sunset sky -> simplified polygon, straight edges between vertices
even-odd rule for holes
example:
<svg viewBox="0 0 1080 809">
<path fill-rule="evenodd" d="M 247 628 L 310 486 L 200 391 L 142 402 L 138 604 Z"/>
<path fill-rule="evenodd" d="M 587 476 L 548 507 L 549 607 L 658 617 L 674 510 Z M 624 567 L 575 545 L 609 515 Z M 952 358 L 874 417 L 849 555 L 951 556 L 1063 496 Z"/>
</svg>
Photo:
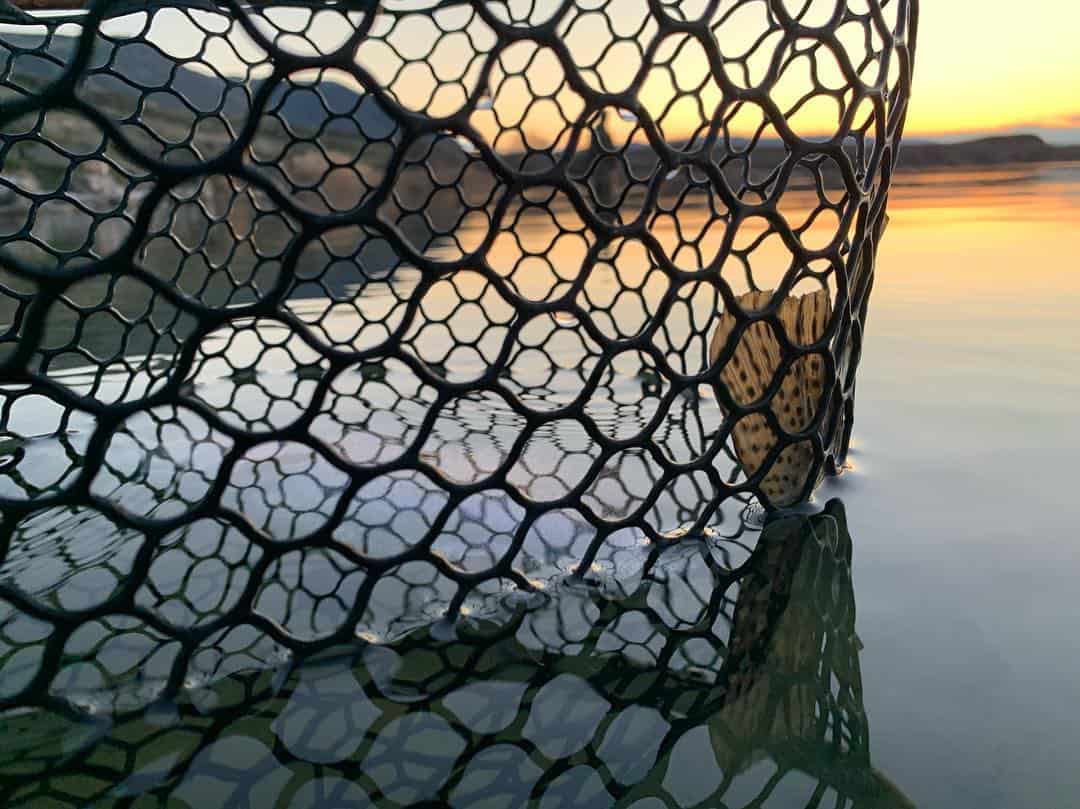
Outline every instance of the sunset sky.
<svg viewBox="0 0 1080 809">
<path fill-rule="evenodd" d="M 1030 0 L 1021 4 L 992 0 L 922 0 L 915 89 L 907 126 L 908 137 L 953 139 L 1002 132 L 1033 132 L 1057 143 L 1080 143 L 1080 0 Z M 159 26 L 153 38 L 161 48 L 181 58 L 195 51 L 195 31 L 185 19 Z M 648 13 L 646 0 L 618 0 L 617 7 L 626 15 L 615 21 L 616 27 L 637 27 L 633 21 Z M 334 39 L 343 36 L 341 23 L 325 19 L 313 26 L 317 39 Z M 629 61 L 614 72 L 631 77 L 636 67 Z M 579 14 L 601 4 L 580 3 Z M 689 117 L 679 128 L 693 130 Z M 587 38 L 593 34 L 581 27 L 578 32 Z M 652 108 L 651 100 L 642 95 L 642 103 Z M 216 66 L 229 73 L 229 65 L 220 63 Z M 539 0 L 538 9 L 554 0 Z M 113 31 L 123 30 L 124 23 L 116 23 Z M 748 6 L 763 10 L 765 4 Z M 835 109 L 828 117 L 835 121 Z M 388 67 L 387 78 L 395 72 Z"/>
<path fill-rule="evenodd" d="M 1018 4 L 994 0 L 923 0 L 921 13 L 916 73 L 916 92 L 909 117 L 908 134 L 914 136 L 997 130 L 1041 131 L 1048 139 L 1080 143 L 1080 4 L 1077 0 L 1032 0 Z"/>
</svg>

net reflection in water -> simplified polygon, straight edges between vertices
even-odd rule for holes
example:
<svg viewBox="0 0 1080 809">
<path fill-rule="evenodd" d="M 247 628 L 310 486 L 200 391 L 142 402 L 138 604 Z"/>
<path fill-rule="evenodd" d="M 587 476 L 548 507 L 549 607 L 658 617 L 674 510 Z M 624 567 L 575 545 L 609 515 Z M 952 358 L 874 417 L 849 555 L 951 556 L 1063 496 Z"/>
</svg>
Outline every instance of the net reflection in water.
<svg viewBox="0 0 1080 809">
<path fill-rule="evenodd" d="M 905 807 L 911 804 L 869 761 L 867 719 L 863 711 L 850 561 L 851 547 L 842 506 L 833 500 L 821 514 L 770 521 L 751 554 L 743 543 L 699 541 L 653 549 L 639 577 L 613 582 L 561 584 L 501 621 L 466 616 L 454 626 L 432 624 L 391 642 L 329 652 L 298 667 L 284 660 L 275 670 L 243 671 L 211 684 L 192 682 L 181 700 L 129 718 L 63 718 L 60 714 L 9 716 L 5 721 L 5 776 L 19 776 L 5 795 L 12 806 L 50 799 L 61 805 L 144 796 L 192 807 L 206 801 L 290 806 L 447 804 L 455 806 L 745 806 L 765 799 L 792 806 Z M 248 650 L 239 637 L 216 647 L 217 659 L 236 658 Z M 398 587 L 422 595 L 426 584 L 400 579 Z"/>
</svg>

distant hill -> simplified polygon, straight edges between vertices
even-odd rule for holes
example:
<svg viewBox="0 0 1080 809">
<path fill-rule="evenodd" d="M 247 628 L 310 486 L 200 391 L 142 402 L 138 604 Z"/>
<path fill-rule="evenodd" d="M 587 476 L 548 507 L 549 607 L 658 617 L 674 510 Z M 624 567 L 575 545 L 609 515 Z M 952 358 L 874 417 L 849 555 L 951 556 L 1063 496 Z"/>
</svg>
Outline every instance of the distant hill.
<svg viewBox="0 0 1080 809">
<path fill-rule="evenodd" d="M 1035 135 L 1013 135 L 1007 136 L 989 137 L 954 143 L 931 142 L 908 138 L 902 144 L 899 163 L 899 171 L 949 167 L 1002 165 L 1018 163 L 1057 162 L 1080 161 L 1080 145 L 1064 146 L 1054 146 Z M 761 141 L 754 150 L 755 157 L 760 157 L 764 165 L 775 165 L 783 158 L 784 146 L 780 141 Z"/>
<path fill-rule="evenodd" d="M 1080 161 L 1080 146 L 1052 146 L 1036 135 L 1016 135 L 985 138 L 953 144 L 917 142 L 907 142 L 902 146 L 900 162 L 901 169 L 911 169 L 974 165 L 997 165 L 1018 163 Z"/>
<path fill-rule="evenodd" d="M 190 114 L 191 107 L 199 113 L 220 112 L 233 121 L 245 118 L 247 104 L 240 80 L 203 70 L 191 69 L 141 41 L 121 41 L 117 44 L 99 37 L 91 58 L 82 98 L 111 109 L 131 110 L 135 97 L 143 93 L 155 115 Z M 374 98 L 338 82 L 321 80 L 317 91 L 309 86 L 293 86 L 283 83 L 271 94 L 266 110 L 288 124 L 295 132 L 309 134 L 319 131 L 326 124 L 331 132 L 353 133 L 358 128 L 370 139 L 384 138 L 393 131 L 395 124 Z M 0 37 L 0 60 L 13 59 L 8 79 L 30 91 L 45 85 L 57 76 L 74 51 L 75 38 L 54 35 L 43 49 L 43 37 L 4 33 Z M 253 95 L 262 83 L 257 80 L 247 84 L 247 91 Z"/>
<path fill-rule="evenodd" d="M 238 79 L 187 67 L 139 40 L 113 42 L 101 38 L 91 58 L 89 74 L 94 74 L 83 90 L 86 100 L 118 113 L 129 114 L 139 93 L 149 99 L 145 110 L 151 117 L 188 118 L 192 108 L 200 113 L 218 112 L 234 122 L 246 117 L 247 95 L 258 91 L 259 80 L 251 82 L 245 90 Z M 368 139 L 386 138 L 394 130 L 394 122 L 374 98 L 341 83 L 328 79 L 318 82 L 318 89 L 282 85 L 273 92 L 267 109 L 299 134 L 310 135 L 322 130 L 329 135 L 355 136 L 357 128 Z M 906 170 L 941 167 L 1080 160 L 1080 146 L 1053 146 L 1034 134 L 984 138 L 960 143 L 930 142 L 908 139 L 903 147 L 899 168 Z M 74 37 L 55 35 L 50 38 L 6 32 L 0 35 L 0 63 L 9 62 L 8 80 L 31 92 L 55 78 L 74 50 Z M 783 144 L 762 141 L 754 151 L 761 165 L 775 165 L 783 156 Z M 647 149 L 631 149 L 630 161 L 647 163 L 652 158 Z M 158 87 L 165 92 L 147 92 Z M 515 157 L 505 156 L 512 164 Z"/>
</svg>

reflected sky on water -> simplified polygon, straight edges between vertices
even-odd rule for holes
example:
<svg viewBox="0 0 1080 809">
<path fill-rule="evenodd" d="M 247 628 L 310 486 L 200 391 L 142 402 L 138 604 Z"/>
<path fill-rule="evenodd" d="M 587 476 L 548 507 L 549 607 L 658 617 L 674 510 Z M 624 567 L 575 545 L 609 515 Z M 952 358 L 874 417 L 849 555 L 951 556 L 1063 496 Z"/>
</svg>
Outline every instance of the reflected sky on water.
<svg viewBox="0 0 1080 809">
<path fill-rule="evenodd" d="M 873 753 L 919 806 L 1068 806 L 1080 792 L 1074 752 L 1080 740 L 1080 642 L 1077 638 L 1075 588 L 1080 572 L 1076 460 L 1080 455 L 1080 432 L 1075 421 L 1080 401 L 1080 285 L 1080 168 L 1073 165 L 903 175 L 890 200 L 892 223 L 882 248 L 859 383 L 854 472 L 827 486 L 823 494 L 843 494 L 858 549 L 855 562 L 867 710 L 874 720 Z"/>
<path fill-rule="evenodd" d="M 1074 256 L 1080 255 L 1080 169 L 1067 166 L 1027 166 L 986 171 L 902 174 L 890 203 L 892 218 L 881 252 L 860 378 L 852 471 L 825 485 L 817 500 L 842 497 L 854 545 L 852 578 L 858 609 L 860 702 L 871 765 L 844 771 L 866 785 L 884 773 L 916 806 L 1060 807 L 1080 791 L 1074 753 L 1080 738 L 1080 656 L 1073 591 L 1080 572 L 1075 486 L 1080 434 L 1074 421 L 1080 399 L 1080 285 Z M 373 674 L 327 664 L 295 675 L 276 702 L 266 702 L 259 729 L 236 729 L 273 779 L 318 761 L 334 743 L 352 747 L 351 730 L 398 710 L 386 703 L 372 713 L 362 699 L 348 716 L 337 707 Z M 215 441 L 204 429 L 193 427 L 169 472 L 152 463 L 129 465 L 120 447 L 114 477 L 99 482 L 105 492 L 133 508 L 168 507 L 206 490 L 197 473 Z M 92 573 L 80 581 L 67 571 L 40 567 L 40 543 L 29 542 L 7 573 L 38 582 L 50 598 L 94 599 L 124 571 L 126 538 L 115 534 L 114 572 L 103 572 L 98 544 L 73 542 L 69 560 Z M 466 408 L 440 425 L 426 456 L 463 480 L 505 449 L 497 433 L 482 435 Z M 334 475 L 308 458 L 295 458 L 296 469 L 268 473 L 267 458 L 251 457 L 231 496 L 272 533 L 297 527 L 272 500 L 250 500 L 251 481 L 313 476 L 324 484 Z M 53 485 L 78 458 L 88 425 L 72 423 L 62 453 L 17 446 L 33 485 Z M 595 410 L 597 423 L 616 430 L 641 418 L 642 378 L 629 369 Z M 444 549 L 465 564 L 480 563 L 470 524 L 514 521 L 505 504 L 478 502 L 464 510 Z M 553 582 L 582 555 L 571 523 L 552 528 L 564 544 L 534 543 L 529 572 Z M 699 600 L 724 602 L 718 581 L 681 569 L 663 579 L 669 619 Z M 385 460 L 417 426 L 417 414 L 402 406 L 382 432 L 403 437 L 397 445 L 355 433 L 340 445 L 355 458 Z M 598 707 L 597 729 L 623 720 L 610 695 L 579 671 L 565 700 L 591 699 Z M 245 543 L 207 532 L 200 548 L 228 548 L 226 568 L 215 571 L 227 594 L 247 562 Z M 210 404 L 248 430 L 276 417 L 247 410 L 244 400 L 225 396 L 221 381 L 205 390 Z M 619 563 L 639 569 L 648 554 L 637 538 L 627 538 L 623 553 L 594 560 L 607 585 L 618 581 Z M 698 741 L 675 749 L 679 761 L 722 763 L 714 732 L 697 729 Z M 693 727 L 707 728 L 723 711 L 633 700 L 634 711 L 677 711 Z M 514 730 L 551 760 L 564 743 L 531 725 L 527 710 Z M 302 397 L 309 381 L 291 365 L 268 388 L 286 402 Z M 559 477 L 538 467 L 521 470 L 520 484 L 551 497 Z M 692 452 L 710 433 L 710 425 L 690 423 L 700 436 L 671 431 L 670 452 Z M 422 526 L 431 493 L 404 482 L 396 494 L 414 504 L 411 517 Z M 358 784 L 300 776 L 294 788 L 345 795 Z M 159 574 L 162 603 L 194 620 L 170 594 L 183 578 L 166 566 Z M 523 683 L 566 655 L 534 657 L 523 655 Z M 561 777 L 589 776 L 568 760 L 550 773 L 552 795 L 564 788 Z M 195 755 L 190 778 L 215 769 L 216 746 Z M 316 593 L 321 612 L 301 629 L 313 631 L 340 606 Z M 75 515 L 69 536 L 108 536 L 109 526 L 84 526 Z M 706 677 L 727 676 L 720 658 L 693 663 Z M 353 382 L 375 388 L 386 378 L 358 366 Z M 128 783 L 134 792 L 162 783 L 148 770 Z M 681 523 L 677 502 L 659 520 L 665 531 Z M 280 617 L 288 604 L 270 592 L 264 609 Z M 520 754 L 503 748 L 489 767 L 505 767 Z M 624 494 L 610 490 L 597 496 L 617 510 Z M 154 493 L 160 479 L 175 485 L 167 502 Z M 462 720 L 451 708 L 421 722 Z M 618 680 L 637 670 L 623 662 L 609 672 Z M 780 797 L 776 806 L 806 806 L 799 796 Z M 416 606 L 446 598 L 430 587 Z M 131 445 L 157 427 L 135 425 Z M 331 724 L 312 737 L 299 730 L 325 721 Z M 267 756 L 275 734 L 286 752 Z M 419 608 L 410 630 L 432 619 Z M 450 370 L 467 375 L 472 367 L 464 359 Z M 555 610 L 552 626 L 573 629 Z M 523 650 L 495 644 L 512 659 Z M 569 657 L 590 666 L 576 645 Z M 585 782 L 565 794 L 589 795 Z M 568 458 L 584 451 L 563 441 Z M 309 575 L 330 570 L 323 559 Z M 676 799 L 692 806 L 692 790 Z M 432 773 L 449 764 L 431 759 Z M 359 503 L 358 520 L 372 518 Z M 484 602 L 467 605 L 483 616 Z M 402 593 L 386 591 L 389 606 Z M 8 457 L 5 486 L 13 486 Z M 280 569 L 284 581 L 299 571 Z M 692 509 L 694 492 L 681 494 Z M 580 602 L 559 596 L 555 605 Z M 741 525 L 737 512 L 725 524 Z"/>
</svg>

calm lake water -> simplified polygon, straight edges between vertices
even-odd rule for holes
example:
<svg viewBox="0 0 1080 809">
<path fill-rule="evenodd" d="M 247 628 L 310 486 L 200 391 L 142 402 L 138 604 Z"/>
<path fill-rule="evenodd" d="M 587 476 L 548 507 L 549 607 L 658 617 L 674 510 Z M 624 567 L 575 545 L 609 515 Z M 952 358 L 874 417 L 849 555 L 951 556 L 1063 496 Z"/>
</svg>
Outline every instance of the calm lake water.
<svg viewBox="0 0 1080 809">
<path fill-rule="evenodd" d="M 813 517 L 774 523 L 762 533 L 754 515 L 727 514 L 725 536 L 658 553 L 636 536 L 621 536 L 597 559 L 593 585 L 570 584 L 561 576 L 580 554 L 582 525 L 551 523 L 549 535 L 526 538 L 523 557 L 548 592 L 511 616 L 485 614 L 483 601 L 465 605 L 484 617 L 457 631 L 434 622 L 447 596 L 404 572 L 384 594 L 364 640 L 392 639 L 291 668 L 279 649 L 255 650 L 251 672 L 222 683 L 193 677 L 181 702 L 115 725 L 105 716 L 67 720 L 28 713 L 1 719 L 0 783 L 18 805 L 120 803 L 142 794 L 148 806 L 169 795 L 181 806 L 237 805 L 358 806 L 444 799 L 460 806 L 586 806 L 745 806 L 766 795 L 765 806 L 1065 807 L 1080 800 L 1080 642 L 1075 591 L 1080 575 L 1077 409 L 1080 404 L 1080 166 L 1027 166 L 992 170 L 904 174 L 893 192 L 860 371 L 852 470 L 819 490 Z M 9 565 L 4 577 L 55 594 L 68 609 L 90 606 L 135 552 L 126 536 L 75 520 L 63 530 L 95 541 L 72 544 L 68 568 L 49 566 L 47 525 Z M 512 413 L 488 423 L 467 407 L 438 428 L 429 461 L 464 483 L 497 465 Z M 206 535 L 190 542 L 230 566 L 192 565 L 205 576 L 202 590 L 181 565 L 152 572 L 161 593 L 194 586 L 190 612 L 240 586 L 250 546 L 240 538 Z M 381 440 L 352 432 L 341 451 L 369 459 L 390 457 L 423 418 L 421 390 L 387 415 Z M 467 561 L 508 538 L 516 515 L 504 501 L 488 498 L 461 517 L 499 535 L 480 542 L 463 526 L 446 552 Z M 634 366 L 591 415 L 602 430 L 647 420 Z M 317 588 L 310 603 L 271 593 L 265 611 L 311 616 L 308 631 L 342 613 L 359 583 L 344 578 L 340 604 Z M 240 484 L 222 498 L 274 535 L 297 536 L 296 513 L 276 502 L 254 501 Z M 423 520 L 433 493 L 406 481 L 392 491 L 372 491 L 362 506 L 409 502 L 409 517 Z M 274 415 L 254 417 L 223 388 L 210 386 L 203 398 L 246 429 L 273 427 Z M 334 473 L 300 458 L 305 484 L 276 483 L 300 499 L 333 485 Z M 118 474 L 111 496 L 131 509 L 171 507 Z M 559 476 L 525 468 L 513 482 L 537 497 L 558 497 Z M 677 458 L 717 425 L 671 431 L 664 448 Z M 176 499 L 201 497 L 205 482 L 192 474 L 176 478 Z M 281 401 L 301 400 L 311 379 L 291 378 L 279 383 Z M 134 632 L 103 656 L 111 662 L 142 653 Z M 279 575 L 326 580 L 329 556 L 321 569 L 281 569 Z M 677 502 L 655 518 L 669 529 L 685 518 Z M 8 623 L 5 636 L 27 643 L 35 628 Z M 269 458 L 251 458 L 249 477 L 266 480 Z M 65 471 L 34 460 L 41 480 L 63 479 Z M 625 493 L 596 493 L 599 503 L 617 510 Z M 71 460 L 44 445 L 22 456 Z M 551 436 L 570 458 L 560 474 L 574 473 L 566 435 Z M 329 500 L 325 496 L 302 516 L 317 521 Z M 467 379 L 474 368 L 467 359 L 447 369 Z M 153 680 L 152 659 L 131 695 Z M 348 332 L 358 324 L 344 315 L 333 322 Z M 385 289 L 375 308 L 396 306 Z M 319 302 L 297 298 L 299 314 Z"/>
<path fill-rule="evenodd" d="M 827 488 L 828 495 L 844 497 L 855 545 L 854 572 L 866 711 L 871 720 L 873 757 L 918 805 L 950 807 L 1053 807 L 1073 805 L 1080 797 L 1080 772 L 1075 765 L 1080 735 L 1080 639 L 1077 634 L 1076 582 L 1080 576 L 1080 547 L 1075 538 L 1080 506 L 1076 491 L 1080 436 L 1080 316 L 1080 166 L 1038 166 L 983 172 L 907 175 L 891 198 L 892 223 L 881 252 L 858 400 L 856 470 Z"/>
</svg>

